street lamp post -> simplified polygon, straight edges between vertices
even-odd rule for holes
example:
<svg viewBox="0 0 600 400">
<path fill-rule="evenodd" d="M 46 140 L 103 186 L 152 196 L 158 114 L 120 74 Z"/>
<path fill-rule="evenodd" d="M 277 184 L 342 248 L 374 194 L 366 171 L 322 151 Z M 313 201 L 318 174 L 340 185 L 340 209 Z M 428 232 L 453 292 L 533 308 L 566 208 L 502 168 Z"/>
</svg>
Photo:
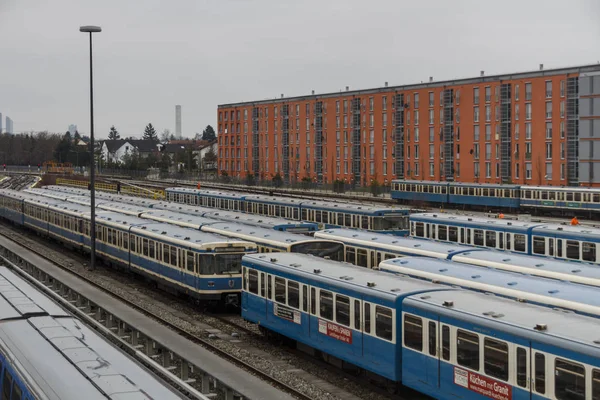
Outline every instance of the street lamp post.
<svg viewBox="0 0 600 400">
<path fill-rule="evenodd" d="M 101 28 L 98 26 L 80 26 L 80 32 L 89 33 L 89 57 L 90 61 L 89 65 L 90 69 L 90 153 L 91 157 L 90 166 L 90 185 L 91 205 L 90 228 L 90 242 L 91 248 L 90 265 L 90 269 L 94 270 L 95 266 L 96 232 L 95 229 L 95 173 L 94 142 L 94 118 L 93 95 L 93 74 L 92 51 L 92 34 L 101 32 Z"/>
</svg>

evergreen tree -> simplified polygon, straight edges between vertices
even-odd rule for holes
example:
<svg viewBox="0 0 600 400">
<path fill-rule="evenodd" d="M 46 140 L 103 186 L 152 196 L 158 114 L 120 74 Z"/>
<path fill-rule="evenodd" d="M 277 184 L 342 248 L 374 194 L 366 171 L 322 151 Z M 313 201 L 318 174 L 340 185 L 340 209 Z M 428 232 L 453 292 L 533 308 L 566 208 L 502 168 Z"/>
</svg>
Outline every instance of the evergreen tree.
<svg viewBox="0 0 600 400">
<path fill-rule="evenodd" d="M 216 140 L 216 134 L 213 127 L 211 125 L 207 125 L 207 126 L 203 131 L 202 136 L 202 140 L 212 141 Z"/>
<path fill-rule="evenodd" d="M 109 140 L 118 140 L 120 139 L 120 135 L 118 131 L 116 129 L 114 125 L 112 127 L 111 125 L 110 131 L 108 137 Z"/>
<path fill-rule="evenodd" d="M 157 142 L 159 141 L 158 135 L 155 129 L 150 122 L 146 127 L 143 134 L 143 139 L 146 140 L 151 140 Z"/>
<path fill-rule="evenodd" d="M 69 156 L 69 152 L 71 151 L 73 143 L 72 144 L 72 139 L 71 135 L 69 131 L 67 131 L 62 138 L 55 148 L 54 155 L 54 159 L 59 162 L 67 162 Z"/>
</svg>

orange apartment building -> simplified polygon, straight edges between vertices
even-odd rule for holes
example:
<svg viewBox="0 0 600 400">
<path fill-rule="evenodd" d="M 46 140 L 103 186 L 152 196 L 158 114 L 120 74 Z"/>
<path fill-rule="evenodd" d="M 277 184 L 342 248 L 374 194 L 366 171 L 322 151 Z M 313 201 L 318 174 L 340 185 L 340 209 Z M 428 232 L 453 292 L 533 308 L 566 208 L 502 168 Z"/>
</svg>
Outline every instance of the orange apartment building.
<svg viewBox="0 0 600 400">
<path fill-rule="evenodd" d="M 369 185 L 373 179 L 383 184 L 398 179 L 539 185 L 600 185 L 600 64 L 544 71 L 542 64 L 538 71 L 492 76 L 481 75 L 475 78 L 436 82 L 431 79 L 425 83 L 379 88 L 303 96 L 218 105 L 218 169 L 241 179 L 252 173 L 257 179 L 268 179 L 279 173 L 287 183 L 307 178 L 324 183 L 340 180 L 359 185 Z"/>
</svg>

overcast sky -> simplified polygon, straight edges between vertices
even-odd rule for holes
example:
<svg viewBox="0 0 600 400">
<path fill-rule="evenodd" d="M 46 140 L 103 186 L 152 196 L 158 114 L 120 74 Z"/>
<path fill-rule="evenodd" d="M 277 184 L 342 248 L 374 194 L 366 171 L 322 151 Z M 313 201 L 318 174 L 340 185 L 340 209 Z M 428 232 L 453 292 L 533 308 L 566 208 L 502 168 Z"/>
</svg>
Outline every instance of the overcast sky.
<svg viewBox="0 0 600 400">
<path fill-rule="evenodd" d="M 140 136 L 146 124 L 151 121 L 158 131 L 175 128 L 175 104 L 182 104 L 183 136 L 192 136 L 209 124 L 215 125 L 217 104 L 305 94 L 337 91 L 348 85 L 353 89 L 376 86 L 415 83 L 433 76 L 436 80 L 475 76 L 483 69 L 488 74 L 536 69 L 541 62 L 548 68 L 593 63 L 600 61 L 600 1 L 596 0 L 419 0 L 299 0 L 163 0 L 0 0 L 0 112 L 14 119 L 15 131 L 44 130 L 63 133 L 71 123 L 77 124 L 80 132 L 89 133 L 88 37 L 78 31 L 79 25 L 92 24 L 102 26 L 103 32 L 94 36 L 95 112 L 97 137 L 106 137 L 113 123 L 123 136 Z"/>
</svg>

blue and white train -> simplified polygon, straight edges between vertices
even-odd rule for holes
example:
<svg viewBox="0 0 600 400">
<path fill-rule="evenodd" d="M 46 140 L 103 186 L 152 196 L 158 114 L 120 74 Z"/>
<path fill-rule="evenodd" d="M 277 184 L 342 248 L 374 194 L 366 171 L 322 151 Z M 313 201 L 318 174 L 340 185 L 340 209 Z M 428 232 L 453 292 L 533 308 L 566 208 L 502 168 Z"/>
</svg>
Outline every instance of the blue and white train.
<svg viewBox="0 0 600 400">
<path fill-rule="evenodd" d="M 600 229 L 592 227 L 577 225 L 573 226 L 557 224 L 516 221 L 501 219 L 493 219 L 444 213 L 426 213 L 422 214 L 412 214 L 410 218 L 411 228 L 411 236 L 442 241 L 515 252 L 528 255 L 552 257 L 566 260 L 586 262 L 596 264 L 600 263 Z"/>
<path fill-rule="evenodd" d="M 132 359 L 60 307 L 53 301 L 6 267 L 0 267 L 0 381 L 0 392 L 3 400 L 34 400 L 43 399 L 78 400 L 84 398 L 88 400 L 126 399 L 155 399 L 174 400 L 183 398 Z"/>
<path fill-rule="evenodd" d="M 175 202 L 227 210 L 241 211 L 252 214 L 279 217 L 317 223 L 322 227 L 343 227 L 369 230 L 378 232 L 404 235 L 408 234 L 408 217 L 410 210 L 406 208 L 379 206 L 367 206 L 359 204 L 328 202 L 298 199 L 283 197 L 238 194 L 231 192 L 224 192 L 184 188 L 166 188 L 167 200 Z"/>
<path fill-rule="evenodd" d="M 326 359 L 383 380 L 392 385 L 402 384 L 440 400 L 460 399 L 475 400 L 521 400 L 540 399 L 596 400 L 600 392 L 600 341 L 598 337 L 598 319 L 547 307 L 534 305 L 492 295 L 456 289 L 441 284 L 345 265 L 298 254 L 283 253 L 274 255 L 248 255 L 243 258 L 242 316 L 258 324 L 263 331 L 296 340 L 300 349 L 315 349 Z"/>
<path fill-rule="evenodd" d="M 391 197 L 404 205 L 416 202 L 459 208 L 470 208 L 505 210 L 515 210 L 522 208 L 533 214 L 572 215 L 596 215 L 600 210 L 600 188 L 584 187 L 538 186 L 525 186 L 509 184 L 490 184 L 429 181 L 393 180 L 391 186 Z"/>
<path fill-rule="evenodd" d="M 128 215 L 111 212 L 98 211 L 96 223 L 96 250 L 106 261 L 143 275 L 158 283 L 202 301 L 229 303 L 237 301 L 241 287 L 241 258 L 243 254 L 256 252 L 258 247 L 252 242 L 236 240 L 218 235 L 147 220 Z M 46 236 L 52 237 L 80 250 L 90 251 L 90 239 L 89 207 L 45 198 L 37 199 L 20 192 L 0 190 L 0 215 L 19 225 L 30 228 Z"/>
</svg>

